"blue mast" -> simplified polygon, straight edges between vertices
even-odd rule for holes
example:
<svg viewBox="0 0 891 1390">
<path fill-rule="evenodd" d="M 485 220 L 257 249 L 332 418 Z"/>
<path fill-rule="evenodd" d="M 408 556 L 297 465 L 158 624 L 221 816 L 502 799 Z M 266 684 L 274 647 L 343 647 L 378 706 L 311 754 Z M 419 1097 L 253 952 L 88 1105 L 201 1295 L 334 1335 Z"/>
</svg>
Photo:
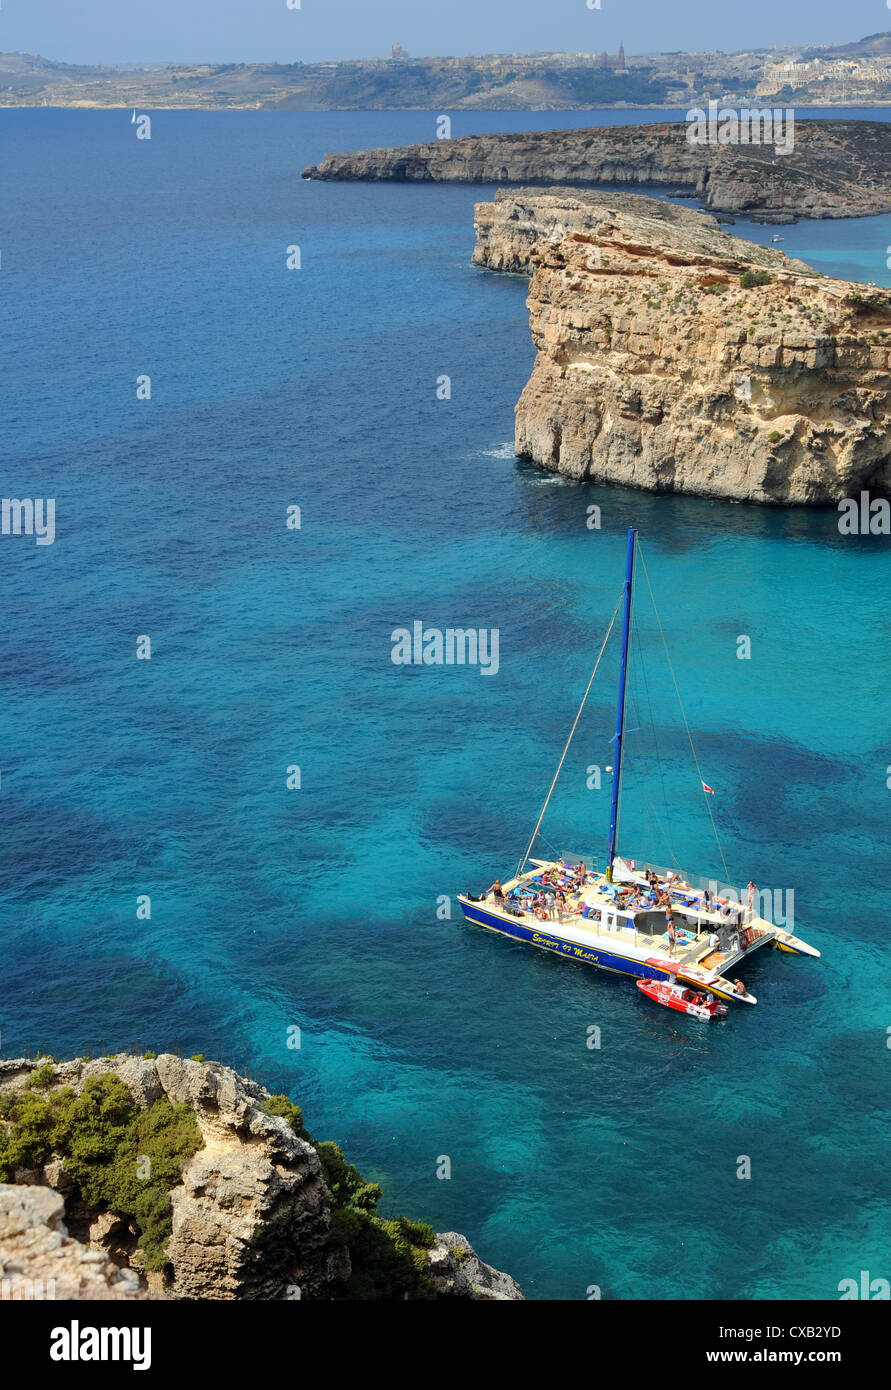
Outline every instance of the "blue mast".
<svg viewBox="0 0 891 1390">
<path fill-rule="evenodd" d="M 630 628 L 634 556 L 637 532 L 635 528 L 629 528 L 628 534 L 625 583 L 624 588 L 624 609 L 620 676 L 618 696 L 616 730 L 614 738 L 615 747 L 610 816 L 609 843 L 606 872 L 607 881 L 612 881 L 612 868 L 616 845 L 625 708 Z"/>
</svg>

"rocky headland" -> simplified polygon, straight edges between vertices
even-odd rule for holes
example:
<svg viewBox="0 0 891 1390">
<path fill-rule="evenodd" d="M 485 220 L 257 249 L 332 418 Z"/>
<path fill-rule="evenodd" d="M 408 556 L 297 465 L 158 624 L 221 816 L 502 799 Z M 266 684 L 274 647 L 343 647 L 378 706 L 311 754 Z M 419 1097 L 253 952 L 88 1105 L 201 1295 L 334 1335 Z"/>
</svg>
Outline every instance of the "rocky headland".
<svg viewBox="0 0 891 1390">
<path fill-rule="evenodd" d="M 677 193 L 701 199 L 707 209 L 716 213 L 741 213 L 765 221 L 788 222 L 800 217 L 823 218 L 855 217 L 891 211 L 891 124 L 873 121 L 813 120 L 795 122 L 793 149 L 778 154 L 773 144 L 690 144 L 688 122 L 617 126 L 514 134 L 490 134 L 442 140 L 411 146 L 327 155 L 321 164 L 304 169 L 305 179 L 411 181 L 452 181 L 506 185 L 666 185 Z"/>
<path fill-rule="evenodd" d="M 516 410 L 516 454 L 571 477 L 659 491 L 787 505 L 828 505 L 866 489 L 886 496 L 891 486 L 891 291 L 823 276 L 800 261 L 734 237 L 706 213 L 638 195 L 555 188 L 499 190 L 494 201 L 476 205 L 474 263 L 489 269 L 530 275 L 528 305 L 537 358 Z"/>
<path fill-rule="evenodd" d="M 524 1298 L 514 1280 L 482 1262 L 462 1234 L 437 1232 L 423 1222 L 378 1215 L 380 1187 L 363 1179 L 334 1143 L 314 1141 L 304 1129 L 299 1107 L 218 1063 L 163 1054 L 157 1057 L 127 1055 L 61 1063 L 25 1059 L 0 1061 L 0 1290 L 3 1298 L 109 1299 L 154 1298 L 233 1300 L 462 1299 L 500 1301 Z"/>
</svg>

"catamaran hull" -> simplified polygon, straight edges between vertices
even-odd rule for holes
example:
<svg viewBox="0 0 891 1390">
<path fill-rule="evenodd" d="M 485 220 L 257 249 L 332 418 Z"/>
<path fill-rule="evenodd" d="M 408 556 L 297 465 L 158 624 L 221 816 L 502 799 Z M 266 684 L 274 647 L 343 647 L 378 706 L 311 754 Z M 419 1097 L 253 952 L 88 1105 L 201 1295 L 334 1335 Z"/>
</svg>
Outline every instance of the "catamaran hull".
<svg viewBox="0 0 891 1390">
<path fill-rule="evenodd" d="M 780 952 L 801 956 L 807 956 L 820 959 L 820 951 L 799 939 L 787 934 L 786 939 L 776 939 L 770 944 Z"/>
<path fill-rule="evenodd" d="M 459 899 L 465 918 L 500 934 L 564 957 L 636 978 L 655 979 L 671 979 L 671 972 L 651 966 L 644 962 L 601 947 L 587 947 L 561 937 L 558 931 L 543 930 L 544 923 L 527 924 L 518 919 L 508 919 L 489 912 L 481 904 L 472 904 Z"/>
<path fill-rule="evenodd" d="M 569 939 L 543 922 L 522 921 L 509 914 L 490 910 L 482 902 L 473 902 L 460 895 L 458 899 L 466 919 L 499 934 L 548 951 L 560 957 L 638 979 L 673 981 L 677 978 L 699 989 L 706 989 L 722 1000 L 754 1004 L 756 1000 L 752 994 L 740 994 L 730 980 L 702 969 L 698 964 L 679 969 L 676 961 L 667 959 L 664 967 L 649 953 L 636 956 L 622 952 L 611 944 L 604 944 L 602 936 L 594 945 Z M 748 949 L 757 950 L 756 943 Z"/>
</svg>

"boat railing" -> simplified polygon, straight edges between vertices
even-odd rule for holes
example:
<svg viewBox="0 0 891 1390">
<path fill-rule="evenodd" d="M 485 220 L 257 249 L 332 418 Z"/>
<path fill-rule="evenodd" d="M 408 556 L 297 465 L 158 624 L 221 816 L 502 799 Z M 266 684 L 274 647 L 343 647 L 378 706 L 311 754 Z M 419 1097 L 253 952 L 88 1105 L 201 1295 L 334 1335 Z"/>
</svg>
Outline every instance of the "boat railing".
<svg viewBox="0 0 891 1390">
<path fill-rule="evenodd" d="M 577 866 L 581 863 L 585 864 L 588 870 L 596 873 L 600 873 L 598 856 L 584 854 L 578 855 L 563 851 L 560 855 L 560 861 L 567 864 Z"/>
<path fill-rule="evenodd" d="M 638 858 L 633 855 L 621 856 L 626 864 L 633 864 L 635 873 L 641 873 L 648 870 L 664 880 L 671 874 L 677 876 L 686 886 L 699 891 L 709 889 L 716 898 L 726 897 L 733 901 L 739 901 L 740 895 L 739 888 L 713 877 L 688 873 L 675 867 L 671 868 Z"/>
</svg>

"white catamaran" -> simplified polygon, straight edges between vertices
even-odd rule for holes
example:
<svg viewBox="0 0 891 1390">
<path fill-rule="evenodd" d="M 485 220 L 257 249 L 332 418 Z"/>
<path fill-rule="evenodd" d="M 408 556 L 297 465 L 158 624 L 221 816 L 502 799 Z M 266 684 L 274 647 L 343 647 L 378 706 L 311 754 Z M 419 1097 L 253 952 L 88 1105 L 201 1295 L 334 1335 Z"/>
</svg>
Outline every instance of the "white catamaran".
<svg viewBox="0 0 891 1390">
<path fill-rule="evenodd" d="M 754 1004 L 756 1000 L 732 974 L 746 956 L 765 946 L 800 955 L 819 957 L 820 951 L 741 904 L 734 890 L 725 884 L 620 856 L 616 853 L 634 572 L 637 531 L 629 531 L 625 583 L 532 836 L 513 877 L 479 897 L 467 893 L 457 895 L 466 920 L 570 959 L 663 985 L 658 991 L 646 986 L 644 991 L 659 1002 L 691 1014 L 720 1000 Z M 620 608 L 623 612 L 621 661 L 612 779 L 608 853 L 604 872 L 592 871 L 577 856 L 565 854 L 551 861 L 529 857 Z"/>
</svg>

